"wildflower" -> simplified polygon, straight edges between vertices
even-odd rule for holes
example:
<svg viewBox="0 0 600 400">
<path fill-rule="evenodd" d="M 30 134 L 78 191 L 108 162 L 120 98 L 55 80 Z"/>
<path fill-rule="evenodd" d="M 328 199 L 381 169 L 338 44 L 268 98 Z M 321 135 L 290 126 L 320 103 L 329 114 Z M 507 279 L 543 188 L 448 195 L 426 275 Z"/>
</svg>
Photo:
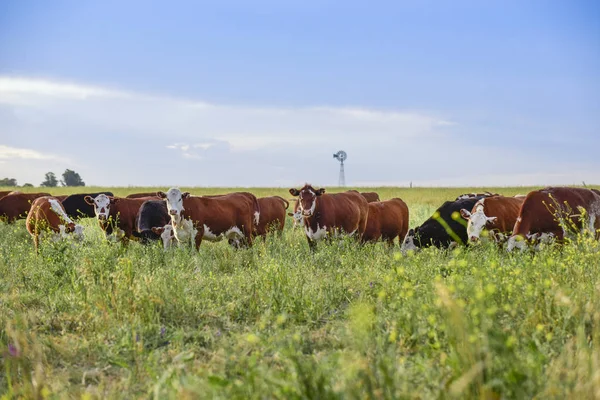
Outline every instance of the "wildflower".
<svg viewBox="0 0 600 400">
<path fill-rule="evenodd" d="M 160 330 L 160 336 L 162 337 L 164 336 L 166 332 L 166 329 L 163 325 Z"/>
<path fill-rule="evenodd" d="M 18 357 L 19 355 L 19 351 L 15 345 L 9 343 L 8 346 L 8 352 L 10 356 L 14 357 Z"/>
</svg>

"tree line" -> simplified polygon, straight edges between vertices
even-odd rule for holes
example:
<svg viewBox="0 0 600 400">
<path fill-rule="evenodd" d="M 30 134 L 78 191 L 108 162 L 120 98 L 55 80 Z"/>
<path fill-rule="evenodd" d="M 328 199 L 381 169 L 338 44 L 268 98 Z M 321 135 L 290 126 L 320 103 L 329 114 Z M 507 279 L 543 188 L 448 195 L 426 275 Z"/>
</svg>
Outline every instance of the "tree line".
<svg viewBox="0 0 600 400">
<path fill-rule="evenodd" d="M 69 169 L 66 169 L 62 175 L 62 180 L 59 181 L 55 173 L 51 172 L 47 172 L 44 177 L 44 181 L 39 186 L 46 187 L 56 187 L 60 184 L 62 186 L 85 186 L 85 183 L 77 172 Z M 4 186 L 17 187 L 18 185 L 16 178 L 4 178 L 0 180 L 0 186 Z M 21 186 L 24 187 L 33 187 L 32 183 L 26 183 Z"/>
</svg>

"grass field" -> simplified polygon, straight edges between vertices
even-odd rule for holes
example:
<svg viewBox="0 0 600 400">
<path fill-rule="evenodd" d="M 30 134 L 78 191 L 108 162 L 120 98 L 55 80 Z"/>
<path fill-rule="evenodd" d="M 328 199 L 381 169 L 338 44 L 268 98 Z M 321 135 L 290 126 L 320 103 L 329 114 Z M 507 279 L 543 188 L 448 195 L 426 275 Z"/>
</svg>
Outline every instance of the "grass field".
<svg viewBox="0 0 600 400">
<path fill-rule="evenodd" d="M 380 244 L 359 246 L 350 240 L 321 246 L 312 254 L 301 231 L 292 229 L 289 219 L 283 236 L 257 241 L 252 249 L 234 250 L 225 243 L 203 243 L 199 253 L 191 249 L 173 249 L 165 253 L 159 245 L 144 247 L 135 242 L 126 247 L 105 241 L 94 220 L 86 220 L 86 241 L 78 247 L 67 243 L 44 243 L 37 257 L 22 221 L 14 225 L 0 224 L 0 355 L 1 359 L 0 392 L 7 397 L 70 398 L 323 398 L 483 398 L 600 399 L 600 244 L 585 235 L 563 248 L 549 247 L 537 253 L 507 254 L 490 245 L 447 251 L 432 249 L 405 256 Z M 443 202 L 463 193 L 484 189 L 360 188 L 378 191 L 383 199 L 399 196 L 409 204 L 412 227 L 426 219 Z M 251 191 L 258 196 L 277 194 L 289 199 L 287 189 L 234 189 Z M 508 195 L 527 192 L 534 188 L 485 188 Z M 113 188 L 115 195 L 149 191 L 157 188 Z M 187 188 L 194 194 L 215 194 L 235 190 Z M 58 188 L 53 195 L 79 191 L 72 188 Z"/>
</svg>

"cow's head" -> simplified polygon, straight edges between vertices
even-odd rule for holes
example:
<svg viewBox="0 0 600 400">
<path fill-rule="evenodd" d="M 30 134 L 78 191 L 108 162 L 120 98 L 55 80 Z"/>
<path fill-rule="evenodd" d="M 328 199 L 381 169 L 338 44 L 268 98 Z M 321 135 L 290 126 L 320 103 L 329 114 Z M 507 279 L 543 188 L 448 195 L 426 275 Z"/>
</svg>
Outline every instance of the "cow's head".
<svg viewBox="0 0 600 400">
<path fill-rule="evenodd" d="M 81 241 L 84 239 L 84 226 L 83 226 L 79 224 L 75 224 L 73 231 L 73 236 L 76 240 Z"/>
<path fill-rule="evenodd" d="M 174 188 L 170 188 L 166 193 L 162 192 L 157 192 L 157 196 L 165 200 L 166 202 L 168 212 L 172 219 L 175 223 L 179 223 L 181 219 L 182 213 L 184 210 L 183 204 L 183 200 L 190 196 L 190 192 L 181 192 L 180 189 Z"/>
<path fill-rule="evenodd" d="M 87 204 L 94 206 L 94 210 L 97 217 L 99 221 L 104 221 L 108 220 L 110 211 L 110 206 L 115 204 L 120 200 L 114 197 L 110 197 L 104 194 L 101 194 L 93 198 L 90 196 L 85 196 L 84 199 Z"/>
<path fill-rule="evenodd" d="M 460 212 L 461 216 L 468 221 L 467 228 L 467 234 L 470 242 L 477 242 L 480 238 L 481 233 L 485 229 L 488 224 L 492 224 L 498 217 L 488 217 L 485 215 L 484 208 L 483 204 L 478 203 L 476 206 L 475 212 L 471 213 L 471 212 L 465 209 L 461 209 Z"/>
<path fill-rule="evenodd" d="M 508 239 L 507 246 L 507 251 L 510 252 L 516 249 L 523 251 L 527 248 L 527 243 L 525 238 L 521 235 L 513 235 Z"/>
<path fill-rule="evenodd" d="M 410 250 L 415 251 L 419 250 L 415 243 L 416 235 L 416 229 L 410 229 L 406 235 L 401 245 L 401 251 L 404 255 L 405 254 Z"/>
<path fill-rule="evenodd" d="M 164 249 L 166 250 L 171 247 L 175 238 L 173 229 L 172 225 L 169 224 L 162 227 L 153 227 L 152 230 L 156 235 L 159 235 L 163 243 Z"/>
<path fill-rule="evenodd" d="M 292 188 L 289 191 L 292 196 L 299 197 L 298 201 L 299 207 L 302 217 L 308 217 L 312 216 L 315 212 L 317 204 L 318 197 L 325 193 L 325 188 L 315 189 L 312 186 L 307 184 L 299 190 Z"/>
</svg>

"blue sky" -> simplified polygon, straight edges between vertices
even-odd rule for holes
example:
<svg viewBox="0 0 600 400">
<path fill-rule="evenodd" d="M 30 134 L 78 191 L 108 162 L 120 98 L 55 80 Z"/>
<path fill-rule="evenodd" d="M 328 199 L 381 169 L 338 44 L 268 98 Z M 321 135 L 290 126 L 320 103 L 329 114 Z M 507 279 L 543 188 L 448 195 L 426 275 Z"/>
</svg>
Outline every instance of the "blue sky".
<svg viewBox="0 0 600 400">
<path fill-rule="evenodd" d="M 45 171 L 75 168 L 90 185 L 160 185 L 289 186 L 308 181 L 325 185 L 337 183 L 337 167 L 330 154 L 342 148 L 348 152 L 347 184 L 492 185 L 600 183 L 600 131 L 600 3 L 593 1 L 309 1 L 129 2 L 23 1 L 0 2 L 0 174 L 39 184 Z"/>
</svg>

